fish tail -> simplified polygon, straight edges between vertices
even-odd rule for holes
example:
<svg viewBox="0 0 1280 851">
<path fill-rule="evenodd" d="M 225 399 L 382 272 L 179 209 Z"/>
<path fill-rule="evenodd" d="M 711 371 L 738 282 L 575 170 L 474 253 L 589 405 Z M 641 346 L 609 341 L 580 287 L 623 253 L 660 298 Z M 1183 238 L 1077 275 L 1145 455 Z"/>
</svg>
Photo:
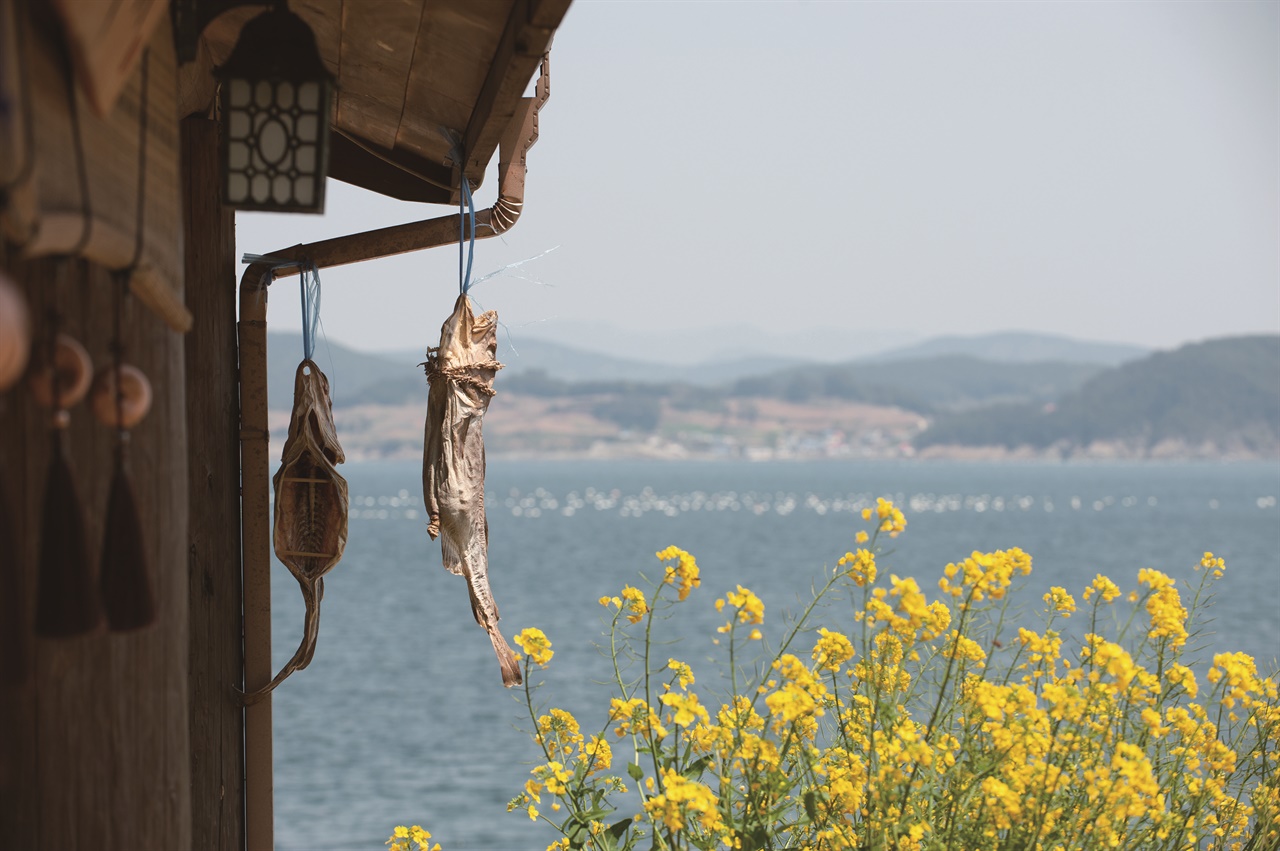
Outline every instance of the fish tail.
<svg viewBox="0 0 1280 851">
<path fill-rule="evenodd" d="M 495 626 L 487 629 L 492 644 L 499 661 L 501 670 L 504 687 L 510 688 L 522 684 L 522 678 L 518 659 L 515 653 Z"/>
</svg>

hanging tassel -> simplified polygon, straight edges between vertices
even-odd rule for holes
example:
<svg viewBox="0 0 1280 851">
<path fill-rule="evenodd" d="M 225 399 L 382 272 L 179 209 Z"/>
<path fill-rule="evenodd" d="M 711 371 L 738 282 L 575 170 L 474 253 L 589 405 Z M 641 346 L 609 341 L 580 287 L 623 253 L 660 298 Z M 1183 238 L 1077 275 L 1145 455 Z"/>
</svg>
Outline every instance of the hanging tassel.
<svg viewBox="0 0 1280 851">
<path fill-rule="evenodd" d="M 54 450 L 48 470 L 41 523 L 35 629 L 37 636 L 48 638 L 66 638 L 90 632 L 98 625 L 101 615 L 97 588 L 87 550 L 84 514 L 69 467 L 62 430 L 54 429 Z"/>
<path fill-rule="evenodd" d="M 127 294 L 127 274 L 117 274 L 114 306 L 113 363 L 97 372 L 90 393 L 90 405 L 94 415 L 101 423 L 115 430 L 114 470 L 106 511 L 100 567 L 101 594 L 109 628 L 113 631 L 133 630 L 149 626 L 156 620 L 156 608 L 137 503 L 126 465 L 129 431 L 147 415 L 152 399 L 151 383 L 138 368 L 123 362 L 123 304 Z"/>
<path fill-rule="evenodd" d="M 156 609 L 142 532 L 142 528 L 131 480 L 124 463 L 124 450 L 121 446 L 117 451 L 114 471 L 106 513 L 100 576 L 102 599 L 109 628 L 113 631 L 126 631 L 150 626 L 156 620 Z"/>
<path fill-rule="evenodd" d="M 3 468 L 0 468 L 0 685 L 18 686 L 24 683 L 29 675 L 27 651 L 24 582 L 18 559 L 18 546 L 13 526 L 11 507 L 5 490 L 6 484 Z"/>
</svg>

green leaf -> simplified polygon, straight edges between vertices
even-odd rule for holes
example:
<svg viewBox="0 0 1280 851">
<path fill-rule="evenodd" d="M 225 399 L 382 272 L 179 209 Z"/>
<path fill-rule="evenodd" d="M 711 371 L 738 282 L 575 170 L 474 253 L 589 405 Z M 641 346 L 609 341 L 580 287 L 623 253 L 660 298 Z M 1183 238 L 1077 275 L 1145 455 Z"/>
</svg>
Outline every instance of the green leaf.
<svg viewBox="0 0 1280 851">
<path fill-rule="evenodd" d="M 605 832 L 609 836 L 616 840 L 620 840 L 629 828 L 632 823 L 632 818 L 626 818 L 610 826 Z"/>
<path fill-rule="evenodd" d="M 636 763 L 629 763 L 627 766 L 627 773 L 633 780 L 638 781 L 643 777 L 644 773 L 643 769 Z"/>
<path fill-rule="evenodd" d="M 806 791 L 803 798 L 804 809 L 810 820 L 817 821 L 816 802 L 816 797 L 813 791 Z"/>
<path fill-rule="evenodd" d="M 589 837 L 589 832 L 588 825 L 577 817 L 573 817 L 566 822 L 562 829 L 569 840 L 570 848 L 581 848 L 585 846 L 586 841 Z"/>
<path fill-rule="evenodd" d="M 711 759 L 710 755 L 705 755 L 687 766 L 681 773 L 686 779 L 693 780 L 698 780 L 702 775 L 709 764 Z"/>
</svg>

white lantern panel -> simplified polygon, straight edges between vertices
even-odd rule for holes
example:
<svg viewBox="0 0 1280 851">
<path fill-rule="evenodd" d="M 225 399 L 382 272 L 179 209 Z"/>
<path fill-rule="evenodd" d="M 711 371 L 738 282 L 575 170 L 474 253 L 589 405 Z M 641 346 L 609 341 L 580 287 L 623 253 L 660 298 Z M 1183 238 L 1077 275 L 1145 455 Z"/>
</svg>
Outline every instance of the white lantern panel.
<svg viewBox="0 0 1280 851">
<path fill-rule="evenodd" d="M 283 81 L 277 84 L 276 93 L 276 104 L 282 110 L 289 110 L 294 106 L 295 98 L 294 84 L 288 81 Z"/>
<path fill-rule="evenodd" d="M 233 79 L 228 83 L 229 91 L 229 102 L 232 108 L 242 108 L 249 104 L 251 97 L 251 87 L 249 83 L 242 79 Z"/>
<path fill-rule="evenodd" d="M 249 165 L 250 159 L 249 147 L 244 142 L 236 141 L 230 141 L 228 144 L 228 165 L 234 171 L 238 172 L 242 171 Z"/>
<path fill-rule="evenodd" d="M 291 201 L 292 191 L 292 183 L 288 177 L 284 175 L 277 175 L 272 182 L 273 187 L 272 194 L 274 202 L 281 205 L 287 205 Z"/>
<path fill-rule="evenodd" d="M 298 178 L 294 183 L 294 197 L 298 204 L 305 206 L 311 205 L 315 199 L 315 185 L 316 179 L 310 175 L 306 175 Z"/>
<path fill-rule="evenodd" d="M 231 204 L 241 203 L 247 200 L 248 194 L 248 180 L 243 174 L 232 172 L 227 177 L 227 201 Z"/>
<path fill-rule="evenodd" d="M 264 123 L 258 135 L 258 149 L 263 160 L 271 166 L 278 166 L 288 151 L 288 139 L 286 130 L 279 120 L 271 119 Z"/>
<path fill-rule="evenodd" d="M 270 179 L 265 175 L 259 174 L 254 176 L 251 182 L 253 200 L 258 203 L 263 203 L 267 201 L 270 196 Z"/>
<path fill-rule="evenodd" d="M 298 88 L 298 105 L 304 110 L 313 112 L 318 110 L 320 103 L 320 84 L 315 81 L 301 83 Z"/>
<path fill-rule="evenodd" d="M 263 80 L 258 82 L 254 88 L 254 102 L 257 107 L 264 108 L 269 107 L 272 103 L 273 99 L 272 92 L 273 87 L 270 81 Z"/>
<path fill-rule="evenodd" d="M 316 146 L 303 144 L 296 149 L 294 156 L 294 166 L 298 171 L 309 174 L 314 172 L 316 168 Z"/>
<path fill-rule="evenodd" d="M 296 135 L 300 142 L 307 143 L 315 143 L 318 139 L 318 119 L 316 115 L 312 114 L 304 114 L 298 118 L 296 125 Z"/>
<path fill-rule="evenodd" d="M 248 114 L 242 111 L 231 111 L 227 118 L 228 124 L 228 131 L 230 139 L 244 139 L 249 135 L 250 129 L 250 120 Z"/>
</svg>

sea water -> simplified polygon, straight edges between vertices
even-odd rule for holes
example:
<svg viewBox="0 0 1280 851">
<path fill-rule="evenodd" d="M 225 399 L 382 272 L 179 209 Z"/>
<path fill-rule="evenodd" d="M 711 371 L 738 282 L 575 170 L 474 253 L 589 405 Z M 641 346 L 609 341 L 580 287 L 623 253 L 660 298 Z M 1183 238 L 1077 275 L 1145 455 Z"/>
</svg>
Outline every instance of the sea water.
<svg viewBox="0 0 1280 851">
<path fill-rule="evenodd" d="M 535 702 L 575 711 L 588 735 L 605 726 L 611 665 L 598 647 L 606 629 L 598 598 L 662 573 L 653 553 L 674 543 L 696 555 L 703 582 L 658 630 L 660 665 L 670 656 L 692 663 L 704 704 L 718 691 L 715 599 L 741 583 L 766 602 L 766 643 L 775 640 L 842 554 L 854 548 L 860 509 L 886 496 L 902 507 L 910 525 L 880 562 L 882 572 L 916 577 L 931 599 L 943 567 L 972 553 L 1019 546 L 1034 557 L 1021 616 L 1031 619 L 1049 585 L 1063 585 L 1076 596 L 1100 572 L 1133 589 L 1138 569 L 1151 566 L 1174 576 L 1186 602 L 1199 576 L 1192 570 L 1206 550 L 1226 558 L 1227 570 L 1195 645 L 1200 660 L 1230 649 L 1248 652 L 1269 672 L 1280 654 L 1280 464 L 1086 464 L 528 462 L 496 459 L 489 464 L 487 488 L 492 586 L 507 639 L 528 625 L 544 629 L 556 656 L 538 680 Z M 540 754 L 525 732 L 531 725 L 521 690 L 504 690 L 489 641 L 472 617 L 464 580 L 441 569 L 439 547 L 427 537 L 418 464 L 368 463 L 342 466 L 352 497 L 348 546 L 342 562 L 326 578 L 318 648 L 311 666 L 287 680 L 274 694 L 276 847 L 284 851 L 381 848 L 395 824 L 423 824 L 448 851 L 542 849 L 557 834 L 506 808 Z M 291 656 L 302 631 L 302 608 L 297 585 L 279 563 L 273 566 L 273 655 L 277 670 Z M 815 624 L 848 629 L 847 605 L 819 611 Z"/>
</svg>

